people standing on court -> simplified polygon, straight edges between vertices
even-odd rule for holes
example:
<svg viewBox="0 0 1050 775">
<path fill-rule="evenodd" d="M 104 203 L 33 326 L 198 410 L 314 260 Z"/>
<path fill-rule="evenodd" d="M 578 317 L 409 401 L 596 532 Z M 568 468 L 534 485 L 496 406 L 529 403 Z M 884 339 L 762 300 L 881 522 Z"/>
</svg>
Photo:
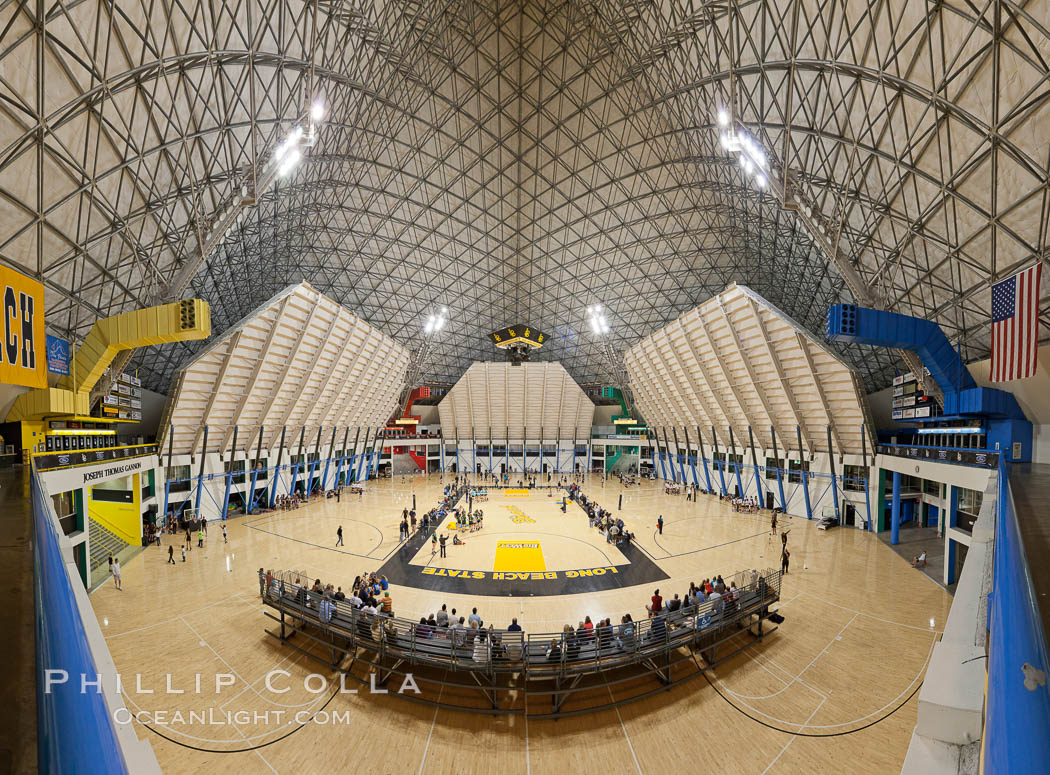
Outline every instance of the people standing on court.
<svg viewBox="0 0 1050 775">
<path fill-rule="evenodd" d="M 341 524 L 337 530 L 337 540 L 335 545 L 338 547 L 343 545 L 343 532 Z"/>
<path fill-rule="evenodd" d="M 777 515 L 776 511 L 773 511 L 771 519 L 771 534 L 776 536 L 777 526 Z"/>
<path fill-rule="evenodd" d="M 660 515 L 657 521 L 658 531 L 661 536 L 662 534 L 664 522 L 662 515 Z"/>
<path fill-rule="evenodd" d="M 221 530 L 222 528 L 222 535 L 224 542 L 224 544 L 228 543 L 227 530 L 225 524 L 223 524 Z"/>
<path fill-rule="evenodd" d="M 790 553 L 787 549 L 785 545 L 782 551 L 782 562 L 781 562 L 783 574 L 788 574 Z"/>
<path fill-rule="evenodd" d="M 266 588 L 266 575 L 262 566 L 258 571 L 259 580 L 260 588 L 260 597 L 264 597 Z"/>
<path fill-rule="evenodd" d="M 118 557 L 112 558 L 111 571 L 114 579 L 114 583 L 117 590 L 122 591 L 122 583 L 120 562 Z"/>
<path fill-rule="evenodd" d="M 204 533 L 203 528 L 198 528 L 198 548 L 203 547 Z"/>
<path fill-rule="evenodd" d="M 206 535 L 207 532 L 207 519 L 203 517 L 202 517 L 200 525 L 201 528 Z"/>
<path fill-rule="evenodd" d="M 439 538 L 440 544 L 440 557 L 445 559 L 446 555 L 446 550 L 447 536 L 443 534 Z"/>
<path fill-rule="evenodd" d="M 168 559 L 167 563 L 175 564 L 173 557 L 173 545 L 169 545 L 168 550 Z"/>
<path fill-rule="evenodd" d="M 183 544 L 182 549 L 182 562 L 186 563 L 187 550 L 187 546 Z"/>
</svg>

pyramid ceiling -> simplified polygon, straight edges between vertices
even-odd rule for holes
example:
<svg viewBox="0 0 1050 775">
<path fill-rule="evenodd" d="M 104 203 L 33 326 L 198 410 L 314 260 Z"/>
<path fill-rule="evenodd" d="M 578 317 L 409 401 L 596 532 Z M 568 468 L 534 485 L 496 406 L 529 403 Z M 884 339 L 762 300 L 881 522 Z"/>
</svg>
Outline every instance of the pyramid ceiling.
<svg viewBox="0 0 1050 775">
<path fill-rule="evenodd" d="M 428 350 L 423 377 L 453 383 L 472 361 L 496 357 L 484 334 L 509 324 L 528 323 L 552 334 L 539 359 L 559 359 L 579 382 L 611 379 L 621 352 L 735 282 L 746 284 L 817 334 L 829 303 L 859 298 L 939 321 L 970 361 L 988 354 L 990 284 L 1046 254 L 1050 34 L 1045 3 L 743 1 L 739 2 L 352 0 L 151 3 L 8 4 L 0 35 L 0 260 L 45 282 L 49 330 L 80 339 L 98 317 L 190 293 L 208 299 L 218 333 L 290 284 L 306 281 L 411 350 L 419 348 L 425 316 L 446 305 L 450 320 Z M 719 143 L 718 108 L 766 149 L 772 186 L 760 190 Z M 264 174 L 276 150 L 317 98 L 327 109 L 315 143 L 286 178 Z M 206 345 L 198 342 L 143 350 L 134 362 L 148 387 L 166 391 L 178 368 Z M 895 353 L 836 348 L 872 389 L 885 385 L 897 364 Z M 586 308 L 604 303 L 611 329 L 607 345 L 589 331 Z"/>
</svg>

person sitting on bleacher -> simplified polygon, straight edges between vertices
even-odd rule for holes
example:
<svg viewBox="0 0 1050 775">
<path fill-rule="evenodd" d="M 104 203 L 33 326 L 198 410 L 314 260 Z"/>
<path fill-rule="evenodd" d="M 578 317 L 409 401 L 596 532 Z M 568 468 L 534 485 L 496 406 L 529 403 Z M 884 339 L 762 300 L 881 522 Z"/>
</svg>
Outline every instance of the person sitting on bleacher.
<svg viewBox="0 0 1050 775">
<path fill-rule="evenodd" d="M 472 656 L 473 661 L 480 663 L 486 663 L 490 661 L 491 657 L 491 652 L 485 630 L 481 630 L 477 632 L 474 640 Z"/>
<path fill-rule="evenodd" d="M 458 648 L 464 646 L 466 642 L 468 631 L 465 625 L 465 621 L 464 617 L 460 617 L 458 621 L 452 624 L 450 633 L 453 645 Z"/>
<path fill-rule="evenodd" d="M 320 620 L 325 623 L 330 622 L 335 611 L 335 603 L 327 596 L 321 600 L 319 611 Z"/>
<path fill-rule="evenodd" d="M 553 638 L 545 651 L 545 656 L 548 662 L 560 662 L 561 656 L 561 648 L 559 642 Z"/>
<path fill-rule="evenodd" d="M 621 619 L 621 624 L 619 628 L 619 633 L 615 640 L 617 648 L 624 651 L 628 651 L 633 650 L 635 640 L 634 636 L 635 630 L 635 626 L 632 618 L 629 614 L 625 614 Z"/>
</svg>

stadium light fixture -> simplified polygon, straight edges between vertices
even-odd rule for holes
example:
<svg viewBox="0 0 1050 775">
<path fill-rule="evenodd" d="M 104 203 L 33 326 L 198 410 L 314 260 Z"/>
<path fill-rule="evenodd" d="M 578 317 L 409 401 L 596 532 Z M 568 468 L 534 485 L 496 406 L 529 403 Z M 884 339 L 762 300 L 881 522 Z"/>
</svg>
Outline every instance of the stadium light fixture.
<svg viewBox="0 0 1050 775">
<path fill-rule="evenodd" d="M 279 175 L 283 177 L 290 173 L 299 161 L 301 157 L 301 154 L 298 148 L 294 148 L 285 154 L 281 160 L 281 165 L 278 171 Z"/>
<path fill-rule="evenodd" d="M 311 118 L 313 122 L 317 122 L 321 121 L 325 113 L 325 108 L 323 102 L 318 100 L 313 103 L 311 110 Z"/>
</svg>

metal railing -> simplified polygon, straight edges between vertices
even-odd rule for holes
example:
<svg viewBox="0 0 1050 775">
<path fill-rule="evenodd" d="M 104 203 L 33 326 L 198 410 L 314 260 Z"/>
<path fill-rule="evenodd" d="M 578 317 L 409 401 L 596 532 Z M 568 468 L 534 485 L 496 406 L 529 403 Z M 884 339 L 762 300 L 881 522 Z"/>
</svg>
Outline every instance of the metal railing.
<svg viewBox="0 0 1050 775">
<path fill-rule="evenodd" d="M 982 773 L 1050 773 L 1050 696 L 1048 648 L 1009 484 L 1006 463 L 1000 458 L 994 554 L 993 582 L 989 620 L 988 668 L 982 755 Z"/>
<path fill-rule="evenodd" d="M 280 631 L 268 633 L 337 671 L 349 656 L 352 664 L 364 663 L 375 669 L 384 681 L 392 675 L 406 675 L 406 668 L 434 670 L 430 683 L 481 692 L 488 698 L 490 707 L 420 700 L 445 707 L 488 712 L 525 713 L 525 707 L 507 707 L 506 700 L 512 694 L 553 696 L 551 713 L 530 715 L 563 716 L 565 700 L 590 688 L 580 682 L 586 676 L 599 676 L 604 683 L 623 683 L 654 675 L 663 687 L 696 675 L 728 657 L 716 658 L 716 649 L 758 625 L 758 633 L 733 649 L 733 655 L 763 636 L 762 623 L 780 597 L 781 574 L 768 568 L 751 581 L 751 571 L 743 571 L 725 580 L 728 588 L 737 585 L 731 596 L 651 617 L 640 621 L 572 632 L 540 633 L 438 626 L 388 615 L 367 613 L 343 601 L 327 599 L 297 582 L 308 584 L 315 578 L 302 571 L 279 571 L 266 590 L 263 603 L 274 611 L 265 615 L 281 624 Z M 301 649 L 290 640 L 300 635 L 328 647 L 330 661 L 315 650 Z M 682 678 L 672 677 L 672 668 L 684 662 L 696 663 L 697 670 Z M 611 703 L 572 709 L 572 713 L 591 712 Z M 448 680 L 450 674 L 468 674 L 469 681 Z M 703 655 L 708 668 L 701 668 L 694 657 L 697 651 Z M 611 702 L 617 704 L 644 696 L 650 692 Z"/>
</svg>

